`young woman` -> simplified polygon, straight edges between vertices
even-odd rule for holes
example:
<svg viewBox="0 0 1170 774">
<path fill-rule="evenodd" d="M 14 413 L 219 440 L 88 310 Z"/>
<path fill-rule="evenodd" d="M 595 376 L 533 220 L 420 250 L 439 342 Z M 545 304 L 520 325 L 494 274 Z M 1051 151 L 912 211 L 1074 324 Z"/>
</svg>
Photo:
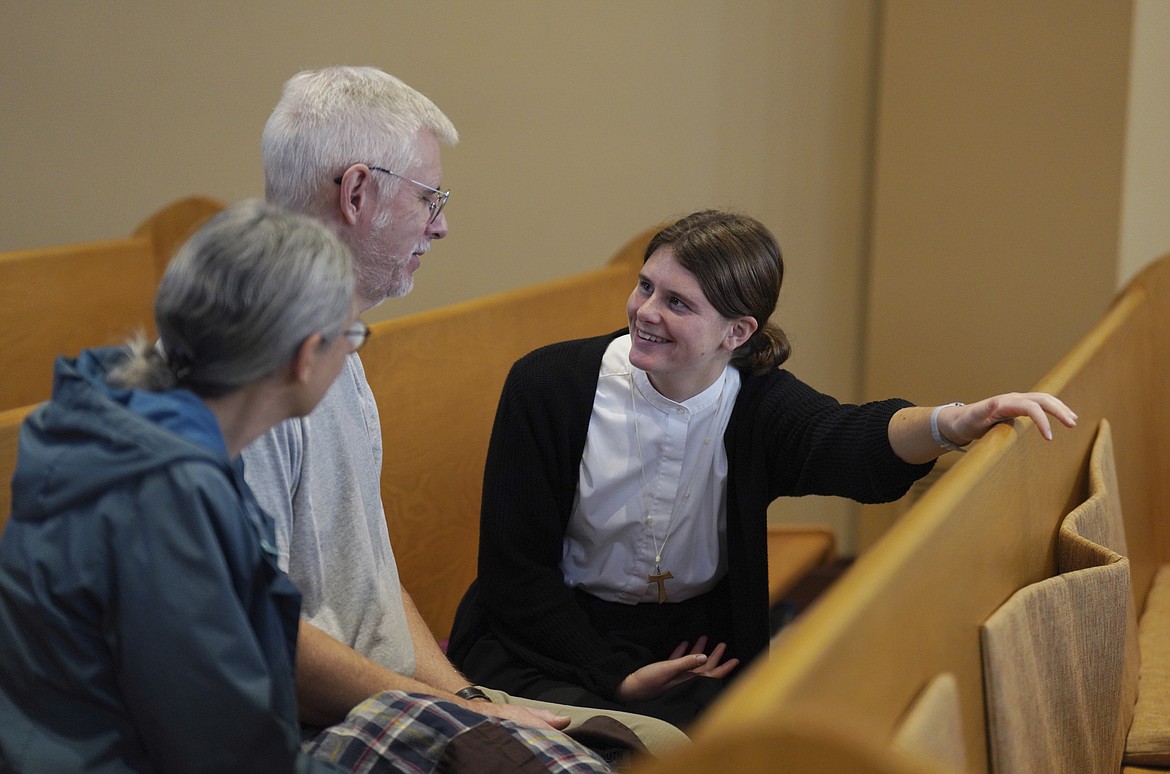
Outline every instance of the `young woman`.
<svg viewBox="0 0 1170 774">
<path fill-rule="evenodd" d="M 171 261 L 156 295 L 155 312 L 160 342 L 92 350 L 55 365 L 53 398 L 31 414 L 21 429 L 11 515 L 0 544 L 0 769 L 27 772 L 92 771 L 254 771 L 335 770 L 301 755 L 292 663 L 301 597 L 277 566 L 272 524 L 256 505 L 237 460 L 241 448 L 278 421 L 311 411 L 368 331 L 353 319 L 353 278 L 349 252 L 325 227 L 254 201 L 228 208 L 200 230 Z"/>
<path fill-rule="evenodd" d="M 628 331 L 541 348 L 517 362 L 505 383 L 487 456 L 481 519 L 479 575 L 461 606 L 452 637 L 450 656 L 469 678 L 530 698 L 632 710 L 685 725 L 706 705 L 737 666 L 763 651 L 769 642 L 765 511 L 777 496 L 837 495 L 868 503 L 895 500 L 928 471 L 936 457 L 982 436 L 995 422 L 1026 415 L 1050 438 L 1049 413 L 1071 428 L 1076 416 L 1058 400 L 1046 394 L 1002 395 L 972 404 L 920 409 L 900 399 L 848 406 L 814 390 L 779 368 L 790 352 L 785 334 L 770 322 L 784 274 L 780 250 L 769 231 L 751 217 L 706 210 L 686 217 L 658 233 L 648 245 L 640 278 L 627 303 Z"/>
</svg>

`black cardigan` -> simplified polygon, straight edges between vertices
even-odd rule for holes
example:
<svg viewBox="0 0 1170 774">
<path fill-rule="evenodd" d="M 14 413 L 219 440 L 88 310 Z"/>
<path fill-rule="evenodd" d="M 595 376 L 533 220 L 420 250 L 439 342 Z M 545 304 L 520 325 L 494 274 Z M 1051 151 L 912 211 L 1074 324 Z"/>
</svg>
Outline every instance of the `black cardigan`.
<svg viewBox="0 0 1170 774">
<path fill-rule="evenodd" d="M 617 643 L 595 629 L 560 573 L 563 541 L 574 500 L 602 356 L 611 341 L 626 331 L 551 345 L 532 352 L 514 364 L 502 391 L 487 457 L 482 500 L 478 577 L 462 602 L 454 624 L 449 653 L 457 668 L 480 636 L 490 630 L 511 653 L 540 670 L 610 699 L 624 676 L 663 655 Z M 734 625 L 728 653 L 747 662 L 768 645 L 767 507 L 776 497 L 812 494 L 845 496 L 864 503 L 898 499 L 933 465 L 907 465 L 894 454 L 888 442 L 888 421 L 896 411 L 911 404 L 897 399 L 850 406 L 813 390 L 786 371 L 780 369 L 761 376 L 744 375 L 724 439 L 728 457 L 727 502 L 727 577 L 711 593 L 726 597 L 720 603 L 735 607 Z"/>
</svg>

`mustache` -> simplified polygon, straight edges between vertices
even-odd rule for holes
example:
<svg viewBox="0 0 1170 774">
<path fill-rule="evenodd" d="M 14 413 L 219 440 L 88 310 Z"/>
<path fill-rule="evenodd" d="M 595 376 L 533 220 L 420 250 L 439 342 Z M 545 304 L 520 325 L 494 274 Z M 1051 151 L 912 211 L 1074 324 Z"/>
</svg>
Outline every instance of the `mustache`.
<svg viewBox="0 0 1170 774">
<path fill-rule="evenodd" d="M 384 256 L 385 259 L 404 260 L 413 256 L 423 257 L 429 250 L 429 246 L 417 248 L 406 254 L 393 254 Z"/>
</svg>

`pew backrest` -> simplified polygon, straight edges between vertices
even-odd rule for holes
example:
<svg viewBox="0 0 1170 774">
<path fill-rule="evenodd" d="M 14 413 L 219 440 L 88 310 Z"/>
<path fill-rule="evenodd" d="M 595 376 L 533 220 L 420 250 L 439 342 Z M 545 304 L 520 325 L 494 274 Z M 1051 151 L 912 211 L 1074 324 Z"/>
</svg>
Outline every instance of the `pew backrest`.
<svg viewBox="0 0 1170 774">
<path fill-rule="evenodd" d="M 50 395 L 52 362 L 58 355 L 75 355 L 83 348 L 117 343 L 138 332 L 153 336 L 153 296 L 159 277 L 176 248 L 206 219 L 223 208 L 223 204 L 205 196 L 183 198 L 159 209 L 138 226 L 133 236 L 121 239 L 56 246 L 0 253 L 0 351 L 5 357 L 5 376 L 0 381 L 0 410 L 19 407 L 46 400 Z"/>
<path fill-rule="evenodd" d="M 50 393 L 52 362 L 60 354 L 75 354 L 86 347 L 118 342 L 139 330 L 148 335 L 153 334 L 152 307 L 155 284 L 153 246 L 143 238 L 124 239 L 21 251 L 0 255 L 0 350 L 5 356 L 5 376 L 0 381 L 0 409 L 15 408 L 47 399 Z"/>
</svg>

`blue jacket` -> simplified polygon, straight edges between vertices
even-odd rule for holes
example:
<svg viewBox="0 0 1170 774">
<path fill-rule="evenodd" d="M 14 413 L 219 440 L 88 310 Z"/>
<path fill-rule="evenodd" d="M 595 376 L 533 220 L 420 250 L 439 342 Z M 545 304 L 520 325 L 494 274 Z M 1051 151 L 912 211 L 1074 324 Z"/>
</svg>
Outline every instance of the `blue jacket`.
<svg viewBox="0 0 1170 774">
<path fill-rule="evenodd" d="M 300 595 L 277 566 L 271 521 L 259 510 L 237 464 L 229 459 L 216 419 L 198 397 L 184 390 L 155 393 L 110 389 L 104 377 L 123 351 L 115 348 L 85 352 L 76 360 L 57 360 L 52 400 L 33 411 L 21 429 L 10 519 L 0 541 L 0 755 L 19 772 L 228 771 L 263 772 L 326 769 L 300 755 L 293 673 Z"/>
</svg>

